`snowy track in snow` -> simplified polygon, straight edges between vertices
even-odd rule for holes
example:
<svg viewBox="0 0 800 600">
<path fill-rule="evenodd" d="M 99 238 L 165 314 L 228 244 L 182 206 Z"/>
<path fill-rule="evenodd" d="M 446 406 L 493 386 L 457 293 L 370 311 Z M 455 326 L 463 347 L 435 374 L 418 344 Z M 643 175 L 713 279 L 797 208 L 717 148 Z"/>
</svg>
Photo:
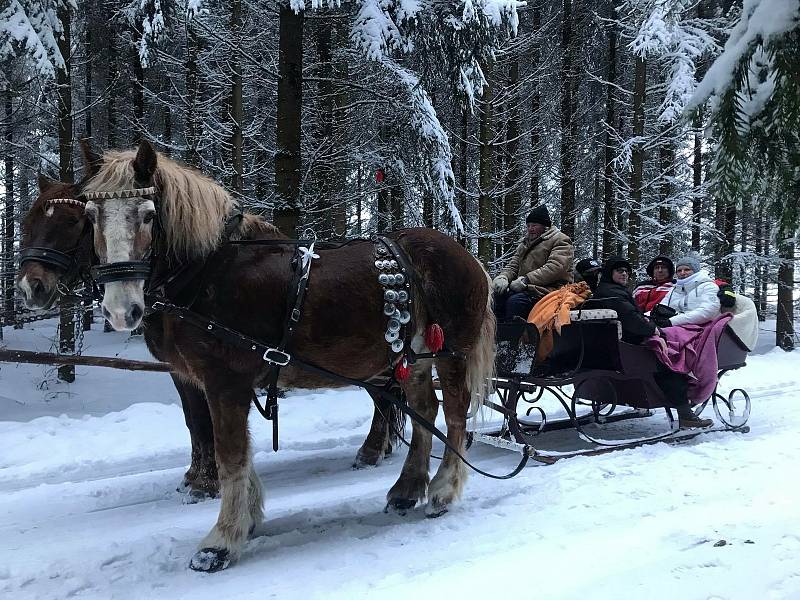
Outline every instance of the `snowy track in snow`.
<svg viewBox="0 0 800 600">
<path fill-rule="evenodd" d="M 800 598 L 800 514 L 795 477 L 800 456 L 800 357 L 777 352 L 751 358 L 749 367 L 724 377 L 722 388 L 745 387 L 754 399 L 750 434 L 710 433 L 679 445 L 660 444 L 593 457 L 570 459 L 551 466 L 532 465 L 510 482 L 471 476 L 462 501 L 441 519 L 427 520 L 420 506 L 403 517 L 383 512 L 385 493 L 398 476 L 406 452 L 402 447 L 375 469 L 353 471 L 350 464 L 369 426 L 371 407 L 367 395 L 354 389 L 316 394 L 291 394 L 282 404 L 281 452 L 271 453 L 270 424 L 251 418 L 255 466 L 265 486 L 265 519 L 246 546 L 241 560 L 225 572 L 209 575 L 188 571 L 188 559 L 217 517 L 218 499 L 187 506 L 176 489 L 188 462 L 188 438 L 167 377 L 92 371 L 72 387 L 64 417 L 56 399 L 44 405 L 31 390 L 37 370 L 0 369 L 0 395 L 25 401 L 10 421 L 0 421 L 0 597 L 7 598 L 406 598 L 496 596 L 500 590 L 525 598 Z M 516 455 L 477 444 L 468 453 L 480 467 L 503 473 L 516 463 Z M 554 432 L 540 438 L 542 445 L 556 450 L 580 446 L 573 432 Z M 622 432 L 643 432 L 665 425 L 659 415 L 618 424 Z M 145 402 L 144 392 L 167 403 Z M 122 390 L 127 395 L 111 398 L 108 390 Z M 142 357 L 133 343 L 130 358 Z"/>
</svg>

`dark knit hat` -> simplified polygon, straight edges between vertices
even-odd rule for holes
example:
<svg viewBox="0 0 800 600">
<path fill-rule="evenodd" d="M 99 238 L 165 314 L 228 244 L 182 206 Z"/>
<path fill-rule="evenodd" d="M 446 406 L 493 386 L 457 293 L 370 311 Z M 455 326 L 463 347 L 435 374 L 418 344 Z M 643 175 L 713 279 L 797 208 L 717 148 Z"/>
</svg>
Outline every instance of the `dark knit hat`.
<svg viewBox="0 0 800 600">
<path fill-rule="evenodd" d="M 656 265 L 661 264 L 667 267 L 669 273 L 669 277 L 672 278 L 675 273 L 675 266 L 669 257 L 661 255 L 657 256 L 647 265 L 646 272 L 651 278 L 654 276 L 654 269 Z"/>
<path fill-rule="evenodd" d="M 581 259 L 576 265 L 574 270 L 581 275 L 595 271 L 598 271 L 602 268 L 599 262 L 592 258 Z"/>
<path fill-rule="evenodd" d="M 526 224 L 532 223 L 536 223 L 544 225 L 548 227 L 552 225 L 549 213 L 546 206 L 542 204 L 534 208 L 529 214 L 526 219 Z"/>
<path fill-rule="evenodd" d="M 632 274 L 632 267 L 628 260 L 621 256 L 609 256 L 603 264 L 602 270 L 603 276 L 609 280 L 611 280 L 613 272 L 616 268 L 625 267 Z"/>
</svg>

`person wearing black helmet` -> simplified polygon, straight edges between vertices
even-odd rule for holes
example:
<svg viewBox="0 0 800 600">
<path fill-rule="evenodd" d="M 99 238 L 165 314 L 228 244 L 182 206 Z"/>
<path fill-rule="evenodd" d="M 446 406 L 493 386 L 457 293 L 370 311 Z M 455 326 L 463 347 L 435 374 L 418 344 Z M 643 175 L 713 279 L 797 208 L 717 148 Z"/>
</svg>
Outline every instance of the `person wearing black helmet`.
<svg viewBox="0 0 800 600">
<path fill-rule="evenodd" d="M 630 263 L 622 256 L 611 256 L 604 262 L 600 282 L 593 296 L 594 300 L 602 300 L 603 306 L 616 311 L 622 327 L 622 341 L 634 344 L 638 344 L 658 332 L 657 326 L 642 313 L 627 287 L 632 270 Z M 713 420 L 698 418 L 693 411 L 687 397 L 688 382 L 686 377 L 670 370 L 659 363 L 659 371 L 654 374 L 655 382 L 662 390 L 671 407 L 675 408 L 679 418 L 680 428 L 703 428 L 713 425 Z"/>
</svg>

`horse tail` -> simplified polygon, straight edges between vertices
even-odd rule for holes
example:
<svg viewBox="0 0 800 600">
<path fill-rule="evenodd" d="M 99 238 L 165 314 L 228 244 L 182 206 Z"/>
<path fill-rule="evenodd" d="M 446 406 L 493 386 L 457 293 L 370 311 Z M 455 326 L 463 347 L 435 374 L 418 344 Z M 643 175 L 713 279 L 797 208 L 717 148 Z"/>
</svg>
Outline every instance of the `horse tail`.
<svg viewBox="0 0 800 600">
<path fill-rule="evenodd" d="M 492 308 L 493 298 L 490 278 L 484 271 L 488 287 L 485 309 L 477 340 L 467 358 L 467 384 L 470 397 L 470 413 L 474 415 L 482 405 L 483 401 L 491 391 L 491 382 L 494 374 L 495 364 L 495 356 L 496 318 Z"/>
</svg>

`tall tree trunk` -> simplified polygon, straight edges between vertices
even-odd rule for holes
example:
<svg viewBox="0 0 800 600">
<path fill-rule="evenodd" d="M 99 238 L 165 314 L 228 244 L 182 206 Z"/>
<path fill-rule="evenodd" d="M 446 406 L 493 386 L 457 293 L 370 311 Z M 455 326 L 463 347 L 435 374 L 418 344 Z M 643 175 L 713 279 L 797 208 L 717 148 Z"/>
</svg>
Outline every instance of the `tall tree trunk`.
<svg viewBox="0 0 800 600">
<path fill-rule="evenodd" d="M 391 226 L 392 230 L 402 229 L 404 226 L 404 206 L 405 204 L 404 189 L 400 181 L 396 181 L 395 184 L 390 187 L 390 194 L 389 198 L 391 211 Z"/>
<path fill-rule="evenodd" d="M 460 242 L 466 249 L 469 241 L 466 233 L 468 226 L 468 204 L 467 200 L 468 190 L 468 171 L 469 157 L 468 153 L 469 117 L 469 110 L 464 106 L 460 107 L 461 113 L 461 138 L 459 144 L 459 184 L 460 190 L 458 198 L 459 205 L 458 206 L 465 229 L 464 235 L 461 238 Z"/>
<path fill-rule="evenodd" d="M 5 269 L 2 285 L 3 293 L 3 309 L 8 318 L 12 317 L 15 311 L 14 298 L 14 249 L 16 210 L 14 193 L 15 187 L 13 133 L 12 127 L 13 113 L 13 94 L 10 86 L 7 82 L 4 99 L 6 130 L 5 135 L 4 167 L 5 171 L 4 176 L 5 197 L 3 238 L 2 242 L 3 254 L 2 262 Z M 2 323 L 0 323 L 0 339 L 2 339 Z"/>
<path fill-rule="evenodd" d="M 119 69 L 116 42 L 118 38 L 116 28 L 113 28 L 111 38 L 107 42 L 108 61 L 107 80 L 106 85 L 109 89 L 107 98 L 106 109 L 107 133 L 107 143 L 109 148 L 116 148 L 118 141 L 118 109 L 117 96 L 119 85 Z M 104 321 L 105 327 L 110 328 L 108 322 Z"/>
<path fill-rule="evenodd" d="M 59 151 L 59 179 L 64 182 L 72 182 L 74 178 L 72 159 L 73 124 L 72 113 L 70 34 L 71 30 L 71 12 L 69 3 L 61 2 L 58 8 L 57 15 L 63 29 L 57 43 L 64 61 L 64 67 L 57 70 L 56 77 L 58 92 L 58 129 Z M 62 302 L 60 311 L 59 342 L 59 351 L 66 354 L 75 352 L 75 332 L 73 320 L 74 306 L 68 302 Z M 75 378 L 74 366 L 61 366 L 58 370 L 58 378 L 63 381 L 73 382 Z"/>
<path fill-rule="evenodd" d="M 792 237 L 788 236 L 780 242 L 778 248 L 781 261 L 778 274 L 778 293 L 776 335 L 776 345 L 787 351 L 794 350 L 794 325 L 793 321 L 794 313 L 793 295 L 794 289 L 794 245 Z"/>
<path fill-rule="evenodd" d="M 85 30 L 84 48 L 86 57 L 84 88 L 85 96 L 85 118 L 84 133 L 87 138 L 91 138 L 93 126 L 92 117 L 93 89 L 93 70 L 92 65 L 94 54 L 92 32 L 91 27 L 87 23 Z"/>
<path fill-rule="evenodd" d="M 297 13 L 287 5 L 283 5 L 280 10 L 279 23 L 279 75 L 277 97 L 277 114 L 275 168 L 276 191 L 279 204 L 274 211 L 274 223 L 285 234 L 292 238 L 297 237 L 297 229 L 299 218 L 299 200 L 301 177 L 301 124 L 302 102 L 303 37 L 304 15 L 303 10 Z"/>
<path fill-rule="evenodd" d="M 563 11 L 561 44 L 562 58 L 561 81 L 561 137 L 560 160 L 561 208 L 561 230 L 571 238 L 575 236 L 575 179 L 574 168 L 577 138 L 577 90 L 575 69 L 577 36 L 575 30 L 575 16 L 573 12 L 572 0 L 562 0 Z"/>
<path fill-rule="evenodd" d="M 700 229 L 700 222 L 702 210 L 702 197 L 700 191 L 702 185 L 703 165 L 702 140 L 701 119 L 699 115 L 694 125 L 696 129 L 694 136 L 693 161 L 693 183 L 694 195 L 692 201 L 691 247 L 694 252 L 700 252 L 701 248 Z"/>
<path fill-rule="evenodd" d="M 333 193 L 331 199 L 333 206 L 333 232 L 335 236 L 347 236 L 347 218 L 348 206 L 345 200 L 340 197 L 348 179 L 351 167 L 350 160 L 339 160 L 336 166 L 333 184 Z M 341 82 L 349 82 L 350 72 L 348 60 L 342 52 L 334 53 L 332 66 L 334 77 Z M 334 49 L 343 49 L 348 46 L 350 29 L 347 23 L 338 19 L 334 21 L 333 34 Z M 349 102 L 349 88 L 345 85 L 339 84 L 335 86 L 334 106 L 335 114 L 340 116 Z M 333 140 L 342 140 L 347 138 L 346 121 L 331 114 Z"/>
<path fill-rule="evenodd" d="M 507 166 L 505 187 L 506 191 L 504 206 L 504 229 L 506 233 L 503 248 L 503 253 L 510 252 L 514 248 L 519 236 L 519 215 L 521 206 L 520 185 L 520 169 L 518 153 L 520 130 L 518 101 L 516 97 L 509 97 L 507 109 L 508 118 L 505 149 Z M 519 58 L 515 57 L 510 66 L 508 88 L 513 90 L 517 87 L 519 79 Z"/>
<path fill-rule="evenodd" d="M 752 211 L 752 205 L 750 197 L 743 199 L 743 204 L 741 216 L 740 239 L 740 251 L 743 257 L 748 252 L 750 233 L 753 221 L 751 211 Z M 738 262 L 737 284 L 736 288 L 740 294 L 744 294 L 746 289 L 747 277 L 744 259 L 740 259 Z"/>
<path fill-rule="evenodd" d="M 198 108 L 199 81 L 197 57 L 199 48 L 199 42 L 193 21 L 189 20 L 186 25 L 187 38 L 186 57 L 184 68 L 186 87 L 186 96 L 184 120 L 184 134 L 186 147 L 184 156 L 184 160 L 190 165 L 199 168 L 200 164 L 199 147 L 200 126 L 197 112 Z"/>
<path fill-rule="evenodd" d="M 764 265 L 762 275 L 760 301 L 761 299 L 760 313 L 766 317 L 768 307 L 767 298 L 768 285 L 771 277 L 771 270 L 769 265 Z M 771 235 L 770 220 L 766 210 L 762 209 L 762 215 L 763 223 L 762 227 L 763 233 L 763 255 L 767 258 L 770 254 L 770 237 Z"/>
<path fill-rule="evenodd" d="M 491 70 L 488 65 L 483 69 L 487 80 L 482 99 L 479 138 L 480 151 L 479 158 L 479 183 L 478 222 L 479 229 L 478 252 L 479 259 L 486 265 L 493 260 L 493 196 L 494 192 L 493 177 L 494 150 L 493 145 L 494 130 L 493 123 L 493 91 L 491 81 Z"/>
<path fill-rule="evenodd" d="M 659 149 L 659 159 L 660 165 L 659 170 L 662 175 L 659 191 L 660 200 L 659 213 L 659 219 L 661 227 L 667 227 L 672 225 L 672 214 L 668 202 L 672 192 L 671 187 L 671 178 L 674 177 L 674 150 L 672 144 L 668 142 L 663 142 Z M 674 243 L 673 242 L 674 235 L 670 232 L 659 240 L 659 253 L 668 256 L 672 255 Z"/>
<path fill-rule="evenodd" d="M 761 291 L 762 281 L 765 277 L 764 267 L 761 261 L 764 255 L 763 250 L 763 202 L 757 200 L 758 208 L 755 217 L 755 246 L 754 250 L 757 260 L 754 270 L 754 278 L 753 301 L 757 309 L 760 321 L 765 321 L 765 316 L 762 310 L 761 301 Z"/>
<path fill-rule="evenodd" d="M 616 11 L 617 1 L 615 0 L 611 4 L 608 25 L 608 63 L 606 91 L 606 130 L 604 154 L 604 192 L 603 196 L 604 214 L 602 248 L 604 259 L 615 252 L 615 237 L 613 233 L 617 230 L 614 181 L 614 157 L 612 131 L 614 127 L 616 100 L 617 57 L 617 18 Z"/>
<path fill-rule="evenodd" d="M 639 243 L 642 203 L 643 168 L 644 166 L 645 152 L 643 140 L 634 145 L 632 153 L 631 198 L 628 227 L 628 259 L 635 270 L 639 265 Z M 646 70 L 647 65 L 645 57 L 637 56 L 635 60 L 633 107 L 633 136 L 642 140 L 644 133 L 645 118 Z"/>
<path fill-rule="evenodd" d="M 243 191 L 243 136 L 242 132 L 243 112 L 243 98 L 242 67 L 241 60 L 242 30 L 241 0 L 231 0 L 231 19 L 230 26 L 231 30 L 232 48 L 229 64 L 231 71 L 231 95 L 230 99 L 231 115 L 231 167 L 232 171 L 231 182 L 231 188 L 237 195 L 241 196 Z"/>
<path fill-rule="evenodd" d="M 531 129 L 531 140 L 532 160 L 530 208 L 538 206 L 541 198 L 540 187 L 540 169 L 541 161 L 539 151 L 543 123 L 540 117 L 541 103 L 541 78 L 537 73 L 532 82 L 533 87 L 531 113 L 532 124 Z M 531 60 L 532 69 L 537 72 L 541 67 L 541 0 L 532 0 L 531 21 L 533 42 Z"/>
<path fill-rule="evenodd" d="M 137 144 L 144 138 L 145 126 L 145 112 L 144 85 L 145 75 L 143 66 L 140 59 L 138 48 L 138 44 L 135 44 L 132 52 L 133 72 L 134 76 L 133 89 L 134 135 L 133 143 Z M 137 30 L 136 37 L 141 35 Z"/>
<path fill-rule="evenodd" d="M 333 69 L 331 48 L 332 38 L 332 18 L 327 15 L 313 22 L 321 73 L 331 74 L 329 77 L 322 78 L 318 84 L 319 106 L 319 118 L 318 125 L 314 131 L 316 137 L 315 146 L 324 149 L 332 148 L 334 97 L 334 91 L 332 79 Z M 333 195 L 335 173 L 332 165 L 323 155 L 322 159 L 315 161 L 313 177 L 316 183 L 317 209 L 319 217 L 317 230 L 322 238 L 332 237 L 335 227 L 331 214 L 334 200 Z"/>
</svg>

